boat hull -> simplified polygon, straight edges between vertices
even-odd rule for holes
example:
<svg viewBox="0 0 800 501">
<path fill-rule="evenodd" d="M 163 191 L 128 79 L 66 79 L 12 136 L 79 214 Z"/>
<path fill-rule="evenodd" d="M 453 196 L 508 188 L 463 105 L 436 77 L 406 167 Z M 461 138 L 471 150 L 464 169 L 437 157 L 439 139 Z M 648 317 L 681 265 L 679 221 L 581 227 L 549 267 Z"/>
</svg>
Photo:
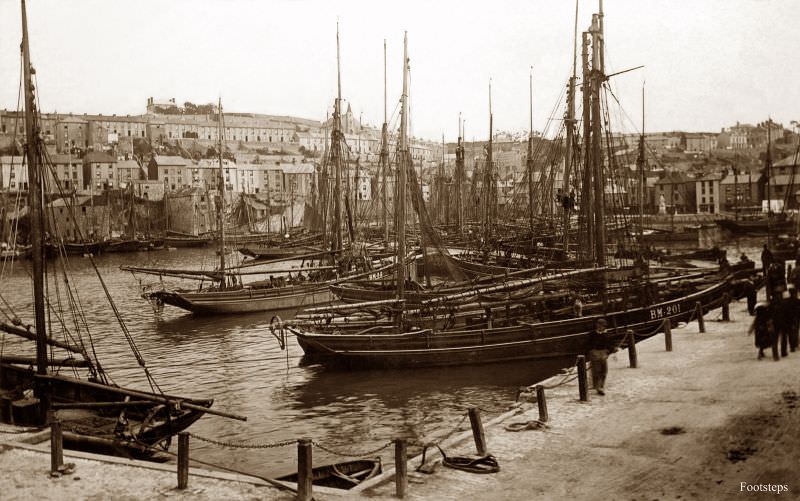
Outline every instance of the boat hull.
<svg viewBox="0 0 800 501">
<path fill-rule="evenodd" d="M 185 429 L 203 416 L 205 412 L 198 409 L 170 409 L 170 406 L 156 401 L 150 401 L 140 405 L 124 407 L 126 418 L 132 423 L 142 423 L 142 426 L 131 426 L 137 433 L 135 437 L 118 435 L 115 431 L 120 412 L 119 408 L 85 411 L 57 410 L 65 430 L 91 439 L 75 441 L 77 445 L 81 444 L 94 448 L 105 446 L 109 448 L 147 455 L 152 452 L 148 448 L 156 445 Z M 46 376 L 51 392 L 51 403 L 58 404 L 105 402 L 125 402 L 126 392 L 133 391 L 93 381 L 52 375 Z M 23 388 L 33 388 L 38 377 L 32 369 L 2 362 L 0 372 L 4 394 Z M 3 409 L 3 418 L 8 414 L 17 425 L 38 425 L 45 417 L 30 413 L 22 419 Z M 185 402 L 207 408 L 211 407 L 213 400 L 179 399 Z M 91 426 L 82 425 L 91 413 Z M 167 395 L 153 395 L 157 398 L 164 397 L 179 400 Z"/>
<path fill-rule="evenodd" d="M 515 325 L 503 327 L 437 332 L 429 329 L 395 334 L 316 334 L 289 328 L 306 354 L 307 362 L 319 362 L 327 365 L 351 368 L 390 368 L 461 365 L 568 356 L 585 353 L 588 347 L 588 337 L 598 315 L 556 321 Z M 704 313 L 721 306 L 730 290 L 730 278 L 694 294 L 645 307 L 607 313 L 604 317 L 621 340 L 628 328 L 640 336 L 651 335 L 663 330 L 664 320 L 669 319 L 673 325 L 692 320 L 696 315 L 696 304 L 700 302 Z"/>
<path fill-rule="evenodd" d="M 163 244 L 172 247 L 206 247 L 211 243 L 211 239 L 202 237 L 180 237 L 168 236 L 163 239 Z"/>
<path fill-rule="evenodd" d="M 734 234 L 741 235 L 751 234 L 760 235 L 772 234 L 793 233 L 795 225 L 794 221 L 790 219 L 778 220 L 774 220 L 770 221 L 765 218 L 754 220 L 717 220 L 716 223 L 722 228 Z"/>
<path fill-rule="evenodd" d="M 260 312 L 282 312 L 293 311 L 297 309 L 330 302 L 334 297 L 328 285 L 312 287 L 303 286 L 279 288 L 244 288 L 228 291 L 191 292 L 169 291 L 159 291 L 150 293 L 149 297 L 161 301 L 165 304 L 175 306 L 199 315 L 215 315 Z"/>
</svg>

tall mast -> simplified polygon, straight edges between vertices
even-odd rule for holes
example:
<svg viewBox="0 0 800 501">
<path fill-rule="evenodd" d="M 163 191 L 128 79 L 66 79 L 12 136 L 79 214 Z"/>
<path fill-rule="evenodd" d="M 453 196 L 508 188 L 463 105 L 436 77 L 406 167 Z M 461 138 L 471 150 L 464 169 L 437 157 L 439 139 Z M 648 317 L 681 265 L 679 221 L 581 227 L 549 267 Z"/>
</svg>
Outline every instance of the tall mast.
<svg viewBox="0 0 800 501">
<path fill-rule="evenodd" d="M 640 252 L 642 252 L 643 244 L 644 206 L 645 172 L 645 156 L 646 152 L 645 147 L 645 88 L 643 83 L 642 90 L 642 127 L 639 145 L 638 168 L 638 186 L 639 224 L 639 240 Z"/>
<path fill-rule="evenodd" d="M 461 114 L 459 111 L 459 129 L 458 140 L 456 150 L 456 158 L 455 177 L 457 193 L 456 200 L 457 224 L 458 232 L 463 233 L 464 218 L 463 199 L 463 183 L 465 179 L 465 171 L 464 158 L 465 154 L 463 142 L 463 135 Z"/>
<path fill-rule="evenodd" d="M 583 131 L 583 174 L 581 196 L 581 216 L 585 226 L 585 246 L 581 246 L 584 258 L 589 259 L 593 257 L 595 240 L 594 223 L 592 212 L 594 193 L 592 189 L 592 171 L 591 124 L 590 112 L 591 108 L 591 88 L 588 51 L 590 43 L 590 32 L 582 32 L 582 109 Z"/>
<path fill-rule="evenodd" d="M 533 104 L 532 99 L 533 95 L 532 72 L 532 65 L 531 67 L 529 77 L 529 93 L 530 123 L 527 156 L 528 193 L 529 201 L 529 221 L 532 239 L 535 232 L 535 220 L 533 208 L 534 204 L 533 153 Z"/>
<path fill-rule="evenodd" d="M 767 146 L 765 160 L 765 167 L 767 179 L 766 187 L 767 209 L 767 220 L 768 230 L 767 234 L 768 238 L 768 244 L 771 244 L 772 238 L 772 233 L 771 229 L 773 212 L 772 211 L 771 189 L 772 177 L 771 142 L 771 116 L 767 123 Z"/>
<path fill-rule="evenodd" d="M 225 270 L 226 266 L 225 259 L 225 233 L 224 229 L 225 185 L 223 162 L 223 149 L 225 144 L 224 139 L 223 115 L 221 101 L 221 96 L 218 102 L 218 128 L 219 146 L 218 151 L 219 173 L 219 181 L 218 185 L 219 191 L 219 204 L 217 208 L 217 223 L 219 230 L 220 277 L 221 287 L 225 287 Z"/>
<path fill-rule="evenodd" d="M 331 155 L 334 165 L 335 172 L 333 234 L 333 250 L 341 250 L 343 245 L 341 196 L 342 192 L 341 179 L 341 161 L 340 157 L 341 151 L 340 143 L 341 125 L 340 109 L 341 99 L 341 84 L 340 61 L 339 34 L 338 21 L 337 24 L 336 40 L 337 44 L 337 96 L 335 103 L 333 121 L 333 128 L 331 142 Z"/>
<path fill-rule="evenodd" d="M 738 174 L 738 154 L 735 154 L 734 165 L 733 169 L 734 177 L 734 191 L 735 195 L 734 200 L 735 204 L 734 206 L 735 216 L 735 220 L 738 221 L 739 219 L 739 199 Z"/>
<path fill-rule="evenodd" d="M 324 140 L 322 162 L 320 172 L 320 180 L 319 185 L 322 202 L 321 215 L 321 224 L 323 249 L 328 249 L 329 237 L 328 226 L 330 197 L 329 152 L 329 141 L 328 126 L 329 118 L 327 110 L 326 112 L 326 120 L 323 128 L 324 132 Z"/>
<path fill-rule="evenodd" d="M 406 246 L 405 233 L 406 171 L 409 160 L 407 129 L 408 125 L 408 64 L 407 31 L 404 36 L 403 77 L 403 88 L 401 102 L 400 144 L 398 153 L 397 180 L 396 219 L 397 250 L 396 287 L 396 297 L 399 299 L 404 297 L 405 280 L 406 276 L 405 263 Z"/>
<path fill-rule="evenodd" d="M 604 196 L 605 180 L 603 171 L 602 138 L 601 125 L 602 121 L 600 105 L 600 89 L 605 78 L 602 64 L 603 60 L 602 41 L 602 0 L 600 4 L 600 13 L 593 16 L 592 45 L 593 50 L 591 82 L 592 94 L 591 110 L 592 118 L 592 161 L 595 196 L 593 209 L 595 221 L 595 244 L 596 248 L 595 257 L 597 266 L 605 266 L 605 203 Z"/>
<path fill-rule="evenodd" d="M 492 215 L 493 195 L 493 168 L 493 123 L 491 85 L 491 77 L 489 80 L 489 133 L 488 142 L 486 163 L 484 171 L 484 187 L 483 228 L 483 235 L 487 244 L 491 236 Z"/>
<path fill-rule="evenodd" d="M 44 252 L 43 245 L 44 225 L 42 204 L 43 200 L 41 181 L 41 156 L 38 126 L 31 65 L 25 0 L 21 0 L 22 18 L 22 41 L 25 106 L 25 119 L 26 141 L 25 154 L 27 158 L 28 166 L 29 202 L 31 220 L 30 236 L 32 248 L 33 288 L 35 318 L 37 375 L 46 375 L 48 371 L 47 355 L 48 337 L 45 316 L 44 291 Z M 40 401 L 41 417 L 44 417 L 49 409 L 49 396 L 45 384 L 37 384 L 35 388 L 36 396 Z"/>
<path fill-rule="evenodd" d="M 576 121 L 575 114 L 575 93 L 577 78 L 577 49 L 578 27 L 578 4 L 579 0 L 575 1 L 575 12 L 573 42 L 573 57 L 572 74 L 569 80 L 567 92 L 567 114 L 565 122 L 565 127 L 566 131 L 565 136 L 565 156 L 564 173 L 562 183 L 563 194 L 568 197 L 571 192 L 570 184 L 571 171 L 574 161 L 574 148 L 573 150 Z M 563 238 L 565 251 L 569 251 L 569 244 L 568 237 L 569 233 L 570 215 L 569 211 L 564 211 L 563 220 L 564 233 Z"/>
<path fill-rule="evenodd" d="M 386 40 L 384 38 L 384 119 L 382 127 L 382 140 L 380 156 L 382 181 L 381 192 L 383 215 L 384 244 L 388 246 L 389 238 L 389 226 L 387 196 L 387 183 L 389 163 L 388 128 L 387 95 L 387 58 L 386 54 L 387 48 Z"/>
</svg>

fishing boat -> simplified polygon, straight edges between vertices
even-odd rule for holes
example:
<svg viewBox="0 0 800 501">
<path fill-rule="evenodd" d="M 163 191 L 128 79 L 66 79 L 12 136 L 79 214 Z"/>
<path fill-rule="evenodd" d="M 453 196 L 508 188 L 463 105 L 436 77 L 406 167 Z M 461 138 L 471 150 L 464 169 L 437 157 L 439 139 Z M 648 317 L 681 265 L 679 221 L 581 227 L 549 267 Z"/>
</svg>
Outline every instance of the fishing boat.
<svg viewBox="0 0 800 501">
<path fill-rule="evenodd" d="M 617 340 L 621 341 L 629 329 L 640 335 L 651 334 L 663 330 L 663 323 L 667 318 L 673 322 L 684 322 L 696 317 L 698 301 L 704 313 L 722 306 L 725 294 L 731 292 L 731 281 L 728 279 L 678 299 L 631 309 L 549 322 L 526 323 L 522 320 L 500 327 L 487 324 L 454 330 L 414 329 L 399 332 L 392 326 L 386 329 L 375 328 L 354 334 L 338 334 L 316 333 L 290 326 L 284 327 L 294 335 L 310 361 L 344 368 L 390 368 L 478 364 L 504 361 L 558 357 L 587 352 L 589 336 L 597 318 L 606 318 L 613 328 Z"/>
<path fill-rule="evenodd" d="M 317 247 L 292 245 L 293 246 L 281 246 L 268 243 L 252 243 L 238 248 L 238 252 L 255 259 L 275 259 L 295 257 L 306 255 L 315 252 L 323 254 L 323 250 Z"/>
<path fill-rule="evenodd" d="M 172 247 L 190 247 L 194 248 L 201 247 L 205 247 L 211 244 L 213 240 L 210 236 L 200 236 L 183 234 L 178 232 L 171 231 L 167 231 L 163 239 L 163 244 Z"/>
<path fill-rule="evenodd" d="M 720 219 L 716 221 L 717 225 L 735 235 L 764 235 L 782 233 L 790 233 L 794 231 L 796 224 L 793 218 L 782 212 L 780 213 L 767 215 L 758 217 L 751 219 L 741 219 L 737 220 L 725 219 Z"/>
<path fill-rule="evenodd" d="M 83 311 L 59 312 L 57 304 L 48 294 L 56 275 L 69 273 L 65 262 L 45 266 L 43 183 L 46 179 L 46 155 L 31 77 L 34 72 L 30 59 L 25 0 L 21 0 L 26 152 L 28 171 L 33 302 L 33 311 L 13 317 L 13 323 L 0 323 L 0 330 L 26 340 L 5 348 L 0 356 L 0 418 L 18 425 L 45 425 L 54 420 L 60 421 L 65 432 L 65 445 L 69 447 L 141 455 L 150 455 L 156 446 L 167 446 L 172 436 L 186 428 L 207 413 L 243 418 L 210 409 L 214 400 L 173 396 L 160 389 L 135 346 L 135 342 L 108 294 L 107 299 L 123 333 L 132 349 L 151 389 L 147 391 L 127 388 L 114 384 L 97 359 L 86 324 L 75 324 L 77 330 L 68 330 L 69 314 L 86 315 Z M 30 315 L 34 316 L 32 325 L 28 325 L 23 319 Z M 21 344 L 28 341 L 35 341 L 35 349 Z"/>
<path fill-rule="evenodd" d="M 320 466 L 313 468 L 311 477 L 313 485 L 338 489 L 350 489 L 361 483 L 382 473 L 382 465 L 379 457 L 378 459 L 361 459 Z M 275 480 L 297 483 L 298 479 L 298 473 L 294 473 L 278 477 Z"/>
<path fill-rule="evenodd" d="M 496 284 L 423 300 L 411 308 L 405 303 L 407 272 L 402 259 L 397 259 L 395 300 L 330 307 L 331 313 L 313 311 L 307 316 L 304 312 L 287 324 L 274 322 L 271 329 L 285 330 L 294 335 L 310 362 L 333 367 L 360 368 L 388 368 L 459 365 L 558 357 L 586 352 L 590 332 L 598 318 L 606 318 L 620 342 L 628 331 L 644 336 L 663 330 L 664 320 L 685 321 L 723 305 L 730 299 L 737 275 L 732 271 L 712 269 L 709 273 L 687 273 L 657 281 L 649 276 L 645 266 L 628 270 L 607 265 L 605 198 L 600 187 L 605 186 L 602 150 L 603 133 L 600 91 L 606 80 L 602 63 L 602 12 L 593 16 L 591 28 L 583 34 L 585 50 L 593 48 L 591 71 L 587 52 L 584 58 L 584 147 L 590 154 L 585 157 L 581 236 L 585 236 L 587 244 L 577 246 L 581 259 L 593 261 L 593 268 L 554 273 L 548 276 L 510 280 L 497 280 Z M 413 178 L 407 139 L 408 59 L 406 36 L 404 55 L 397 181 L 396 228 L 398 257 L 405 254 L 404 205 L 407 173 Z M 592 308 L 577 314 L 572 310 L 555 312 L 546 304 L 550 297 L 562 300 L 569 294 L 568 286 L 579 278 L 596 299 Z M 337 314 L 336 308 L 348 313 L 375 310 L 385 307 L 389 314 L 354 326 L 354 317 Z M 492 209 L 484 206 L 482 220 L 484 230 L 492 231 Z M 544 289 L 545 283 L 567 280 L 551 297 Z"/>
<path fill-rule="evenodd" d="M 766 210 L 742 219 L 738 217 L 738 209 L 736 219 L 723 219 L 715 221 L 719 226 L 735 235 L 764 235 L 795 234 L 797 223 L 795 214 L 789 214 L 784 209 L 789 195 L 794 193 L 794 188 L 792 184 L 786 191 L 783 206 L 779 212 L 773 209 L 772 191 L 771 187 L 773 177 L 772 170 L 771 137 L 772 123 L 771 118 L 768 123 L 766 155 L 763 173 L 765 178 L 764 186 L 765 190 L 764 197 L 767 204 Z"/>
<path fill-rule="evenodd" d="M 252 260 L 236 266 L 229 266 L 225 250 L 226 236 L 224 221 L 224 184 L 223 180 L 224 118 L 220 99 L 218 110 L 219 146 L 219 201 L 217 205 L 218 250 L 219 264 L 217 269 L 209 271 L 193 270 L 179 270 L 125 266 L 121 267 L 125 271 L 155 275 L 162 277 L 188 278 L 212 283 L 204 289 L 170 288 L 159 282 L 159 289 L 143 291 L 143 297 L 153 303 L 158 311 L 163 305 L 173 306 L 200 315 L 214 315 L 235 314 L 267 311 L 283 314 L 302 308 L 329 302 L 334 298 L 329 287 L 347 280 L 381 275 L 383 270 L 373 268 L 371 261 L 343 254 L 341 246 L 326 251 L 316 248 L 284 249 L 281 258 L 266 260 Z M 304 262 L 323 258 L 332 264 L 321 264 L 317 266 L 302 266 Z M 275 268 L 279 263 L 301 261 L 301 267 Z M 261 275 L 262 279 L 244 284 L 243 277 L 249 275 Z M 169 237 L 164 242 L 171 244 Z M 334 256 L 340 257 L 334 261 Z"/>
</svg>

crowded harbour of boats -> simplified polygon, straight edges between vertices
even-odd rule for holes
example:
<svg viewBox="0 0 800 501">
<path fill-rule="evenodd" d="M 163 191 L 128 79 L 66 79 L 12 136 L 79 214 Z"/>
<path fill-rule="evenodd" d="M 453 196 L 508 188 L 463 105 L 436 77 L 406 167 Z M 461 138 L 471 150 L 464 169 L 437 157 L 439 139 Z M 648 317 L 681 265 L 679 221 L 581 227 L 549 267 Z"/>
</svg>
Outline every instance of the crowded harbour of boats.
<svg viewBox="0 0 800 501">
<path fill-rule="evenodd" d="M 25 196 L 3 192 L 0 234 L 0 420 L 23 426 L 63 425 L 67 448 L 166 461 L 174 437 L 191 428 L 196 437 L 215 437 L 197 445 L 198 456 L 231 467 L 269 464 L 266 474 L 293 481 L 293 463 L 269 445 L 314 431 L 317 437 L 378 447 L 387 435 L 402 430 L 422 442 L 453 427 L 449 419 L 467 403 L 494 412 L 505 410 L 512 390 L 555 374 L 589 351 L 598 319 L 606 323 L 613 343 L 622 348 L 719 310 L 740 299 L 753 300 L 769 274 L 758 257 L 764 248 L 781 267 L 799 259 L 798 218 L 788 202 L 771 207 L 770 174 L 766 174 L 766 208 L 752 217 L 682 214 L 663 206 L 647 214 L 647 165 L 658 161 L 645 143 L 644 110 L 636 148 L 615 147 L 612 140 L 624 111 L 609 83 L 642 66 L 616 71 L 607 68 L 603 1 L 588 20 L 576 17 L 569 76 L 543 131 L 534 131 L 534 72 L 527 72 L 528 95 L 513 98 L 530 113 L 519 174 L 512 183 L 500 171 L 495 121 L 497 94 L 490 77 L 477 99 L 486 104 L 487 136 L 467 169 L 465 119 L 454 116 L 459 129 L 432 168 L 424 168 L 413 144 L 410 73 L 414 32 L 390 34 L 403 53 L 391 56 L 383 44 L 383 118 L 374 165 L 361 164 L 361 148 L 348 139 L 347 75 L 341 72 L 341 36 L 338 24 L 329 41 L 336 46 L 336 85 L 316 89 L 327 97 L 324 145 L 309 170 L 300 165 L 271 173 L 293 191 L 279 210 L 253 193 L 235 192 L 230 171 L 240 140 L 228 140 L 226 131 L 241 118 L 220 97 L 206 109 L 204 156 L 185 164 L 204 168 L 210 182 L 188 194 L 169 187 L 169 178 L 147 180 L 164 192 L 157 201 L 131 191 L 84 196 L 59 183 L 38 101 L 40 81 L 58 77 L 34 70 L 25 0 L 21 0 L 23 128 L 15 140 L 27 175 Z M 332 485 L 356 483 L 380 473 L 380 459 L 361 459 L 316 469 Z M 136 161 L 158 176 L 160 146 Z M 389 94 L 387 68 L 401 69 L 397 95 Z M 255 445 L 236 457 L 214 446 L 246 443 Z M 772 138 L 768 131 L 762 170 L 772 172 Z M 299 178 L 310 195 L 300 204 L 293 199 Z M 183 139 L 201 139 L 195 130 L 186 130 Z M 325 450 L 328 463 L 341 458 Z"/>
</svg>

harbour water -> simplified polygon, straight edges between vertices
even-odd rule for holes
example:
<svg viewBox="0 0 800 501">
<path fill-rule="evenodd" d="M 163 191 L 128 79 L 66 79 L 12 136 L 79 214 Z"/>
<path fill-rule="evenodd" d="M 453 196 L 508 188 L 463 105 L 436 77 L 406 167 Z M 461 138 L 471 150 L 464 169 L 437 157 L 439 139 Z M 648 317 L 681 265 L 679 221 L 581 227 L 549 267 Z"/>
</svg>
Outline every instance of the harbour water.
<svg viewBox="0 0 800 501">
<path fill-rule="evenodd" d="M 169 307 L 158 313 L 140 295 L 140 286 L 158 282 L 158 277 L 133 275 L 119 270 L 120 265 L 158 266 L 167 268 L 212 267 L 216 258 L 213 248 L 129 254 L 107 254 L 95 258 L 100 272 L 149 369 L 164 392 L 179 395 L 215 398 L 214 408 L 248 416 L 246 423 L 208 415 L 191 427 L 191 433 L 220 441 L 266 444 L 307 437 L 330 449 L 345 452 L 358 452 L 376 449 L 398 435 L 420 442 L 446 435 L 458 424 L 468 407 L 479 406 L 486 418 L 504 412 L 513 401 L 518 388 L 548 377 L 575 360 L 555 360 L 485 366 L 394 371 L 332 371 L 303 363 L 302 352 L 291 337 L 283 351 L 269 331 L 271 313 L 217 317 L 197 317 Z M 102 364 L 117 384 L 145 388 L 148 386 L 104 298 L 102 289 L 87 258 L 71 257 L 68 264 Z M 295 468 L 295 446 L 252 449 L 230 449 L 193 439 L 191 457 L 264 475 L 279 475 Z M 31 290 L 26 261 L 3 273 L 0 293 L 25 322 L 32 322 Z M 757 260 L 762 238 L 723 242 L 731 261 L 743 252 Z M 717 229 L 701 234 L 701 246 L 710 247 L 721 241 Z M 316 448 L 315 463 L 343 459 Z M 58 296 L 51 282 L 51 294 L 67 305 L 63 289 Z M 4 346 L 21 342 L 6 336 Z M 380 453 L 387 462 L 391 457 L 391 449 Z"/>
</svg>

